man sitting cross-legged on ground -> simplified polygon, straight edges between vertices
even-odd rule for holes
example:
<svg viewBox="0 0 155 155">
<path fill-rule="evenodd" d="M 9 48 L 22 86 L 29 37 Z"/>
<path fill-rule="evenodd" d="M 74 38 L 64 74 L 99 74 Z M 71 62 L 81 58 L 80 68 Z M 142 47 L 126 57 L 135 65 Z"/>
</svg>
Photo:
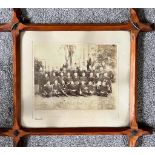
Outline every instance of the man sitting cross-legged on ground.
<svg viewBox="0 0 155 155">
<path fill-rule="evenodd" d="M 51 86 L 50 81 L 46 81 L 48 82 L 44 85 L 42 96 L 45 97 L 51 97 L 52 95 L 52 84 Z"/>
<path fill-rule="evenodd" d="M 85 81 L 81 81 L 81 84 L 79 88 L 79 94 L 82 96 L 87 96 L 88 94 L 88 88 L 86 84 L 85 85 Z"/>
<path fill-rule="evenodd" d="M 88 88 L 88 94 L 90 95 L 94 95 L 96 91 L 95 85 L 91 82 L 93 81 L 89 81 L 87 86 Z"/>
<path fill-rule="evenodd" d="M 72 80 L 68 86 L 68 89 L 69 95 L 76 96 L 78 95 L 78 88 L 76 84 L 75 84 Z"/>
<path fill-rule="evenodd" d="M 109 93 L 109 91 L 108 93 L 109 89 L 108 84 L 107 86 L 105 81 L 103 81 L 98 90 L 98 95 L 101 96 L 107 97 Z"/>
<path fill-rule="evenodd" d="M 61 95 L 63 95 L 68 97 L 67 93 L 68 91 L 68 89 L 65 83 L 66 82 L 62 80 L 61 83 L 60 87 L 61 93 Z"/>
<path fill-rule="evenodd" d="M 100 93 L 100 87 L 102 83 L 100 80 L 96 82 L 96 95 L 98 95 L 99 97 Z"/>
<path fill-rule="evenodd" d="M 108 77 L 108 73 L 106 73 L 108 72 L 104 73 L 103 81 L 106 82 L 106 86 L 107 85 L 109 89 L 108 88 L 108 93 L 112 93 L 112 87 L 110 78 Z"/>
<path fill-rule="evenodd" d="M 55 80 L 53 86 L 53 95 L 59 97 L 60 94 L 61 96 L 61 87 L 59 83 L 58 84 L 58 80 Z"/>
</svg>

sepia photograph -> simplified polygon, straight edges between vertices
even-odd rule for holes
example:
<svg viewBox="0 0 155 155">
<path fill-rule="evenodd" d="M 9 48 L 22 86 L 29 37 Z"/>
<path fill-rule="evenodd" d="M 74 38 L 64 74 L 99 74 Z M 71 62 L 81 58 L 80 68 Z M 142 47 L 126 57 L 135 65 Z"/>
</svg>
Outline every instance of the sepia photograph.
<svg viewBox="0 0 155 155">
<path fill-rule="evenodd" d="M 116 100 L 117 72 L 117 45 L 97 44 L 61 44 L 33 43 L 34 63 L 34 72 L 35 94 L 35 108 L 43 110 L 44 109 L 61 110 L 66 109 L 79 110 L 101 110 L 108 109 L 112 110 L 115 109 Z"/>
</svg>

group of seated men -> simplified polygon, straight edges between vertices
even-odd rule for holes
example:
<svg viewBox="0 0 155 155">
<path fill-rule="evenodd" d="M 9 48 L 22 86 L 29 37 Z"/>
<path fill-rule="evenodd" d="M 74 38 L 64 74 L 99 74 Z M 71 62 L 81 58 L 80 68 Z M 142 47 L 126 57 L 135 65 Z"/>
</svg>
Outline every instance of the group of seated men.
<svg viewBox="0 0 155 155">
<path fill-rule="evenodd" d="M 110 71 L 106 71 L 102 73 L 97 72 L 85 71 L 80 72 L 80 73 L 75 71 L 73 72 L 70 71 L 66 72 L 61 71 L 59 72 L 52 71 L 49 75 L 49 73 L 45 73 L 43 76 L 44 80 L 41 80 L 41 82 L 39 86 L 40 92 L 41 95 L 45 97 L 58 96 L 56 97 L 63 96 L 86 96 L 95 95 L 107 97 L 111 92 L 112 94 L 112 83 L 114 80 L 114 74 Z"/>
</svg>

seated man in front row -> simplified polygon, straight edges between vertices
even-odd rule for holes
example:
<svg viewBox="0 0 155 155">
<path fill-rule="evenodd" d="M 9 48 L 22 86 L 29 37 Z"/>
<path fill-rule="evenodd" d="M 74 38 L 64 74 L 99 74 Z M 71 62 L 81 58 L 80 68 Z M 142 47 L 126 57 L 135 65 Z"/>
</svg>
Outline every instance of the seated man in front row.
<svg viewBox="0 0 155 155">
<path fill-rule="evenodd" d="M 101 96 L 107 97 L 109 93 L 109 87 L 104 80 L 101 85 L 97 88 L 97 93 L 100 97 Z"/>
<path fill-rule="evenodd" d="M 104 73 L 104 77 L 103 80 L 106 84 L 108 87 L 109 88 L 108 93 L 112 93 L 112 87 L 110 78 L 109 78 L 107 73 Z"/>
<path fill-rule="evenodd" d="M 89 81 L 87 86 L 88 88 L 88 95 L 94 95 L 96 93 L 96 89 L 92 81 Z"/>
<path fill-rule="evenodd" d="M 65 83 L 66 82 L 62 80 L 61 83 L 60 87 L 61 95 L 66 96 L 68 97 L 67 93 L 68 91 L 67 87 Z"/>
<path fill-rule="evenodd" d="M 68 86 L 68 90 L 69 94 L 73 96 L 77 96 L 78 94 L 78 87 L 73 81 L 73 79 Z"/>
<path fill-rule="evenodd" d="M 42 96 L 45 97 L 51 97 L 52 95 L 52 84 L 51 86 L 50 81 L 46 81 L 48 82 L 44 85 L 43 90 Z"/>
<path fill-rule="evenodd" d="M 53 86 L 53 95 L 59 97 L 60 94 L 61 96 L 61 87 L 59 83 L 58 84 L 58 80 L 55 80 Z"/>
<path fill-rule="evenodd" d="M 81 84 L 79 88 L 79 94 L 82 96 L 87 96 L 88 94 L 88 88 L 86 84 L 85 85 L 85 81 L 81 81 Z"/>
</svg>

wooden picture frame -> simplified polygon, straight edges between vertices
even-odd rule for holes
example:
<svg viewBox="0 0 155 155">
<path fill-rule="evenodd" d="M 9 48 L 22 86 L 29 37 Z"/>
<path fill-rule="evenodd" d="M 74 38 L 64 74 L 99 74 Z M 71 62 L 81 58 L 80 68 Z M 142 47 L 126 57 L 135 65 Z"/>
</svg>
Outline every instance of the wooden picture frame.
<svg viewBox="0 0 155 155">
<path fill-rule="evenodd" d="M 110 24 L 33 24 L 25 23 L 21 21 L 21 16 L 20 9 L 13 9 L 13 14 L 11 22 L 4 24 L 0 24 L 0 32 L 11 32 L 13 37 L 13 92 L 14 90 L 13 101 L 14 99 L 13 105 L 14 109 L 13 114 L 13 124 L 12 128 L 0 128 L 0 136 L 4 136 L 13 137 L 13 146 L 23 146 L 22 138 L 32 135 L 127 135 L 129 139 L 129 146 L 136 146 L 136 142 L 139 137 L 146 134 L 150 134 L 153 132 L 150 128 L 138 125 L 137 118 L 137 59 L 136 61 L 137 55 L 137 39 L 139 32 L 143 31 L 146 32 L 153 30 L 153 24 L 144 23 L 140 22 L 135 9 L 130 9 L 130 20 L 128 23 Z M 21 125 L 21 86 L 20 82 L 21 78 L 20 71 L 21 73 L 20 58 L 20 32 L 23 31 L 62 31 L 67 31 L 109 31 L 114 31 L 118 30 L 129 31 L 131 36 L 131 41 L 130 64 L 130 121 L 130 127 L 110 128 L 96 127 L 74 128 L 23 128 Z"/>
</svg>

